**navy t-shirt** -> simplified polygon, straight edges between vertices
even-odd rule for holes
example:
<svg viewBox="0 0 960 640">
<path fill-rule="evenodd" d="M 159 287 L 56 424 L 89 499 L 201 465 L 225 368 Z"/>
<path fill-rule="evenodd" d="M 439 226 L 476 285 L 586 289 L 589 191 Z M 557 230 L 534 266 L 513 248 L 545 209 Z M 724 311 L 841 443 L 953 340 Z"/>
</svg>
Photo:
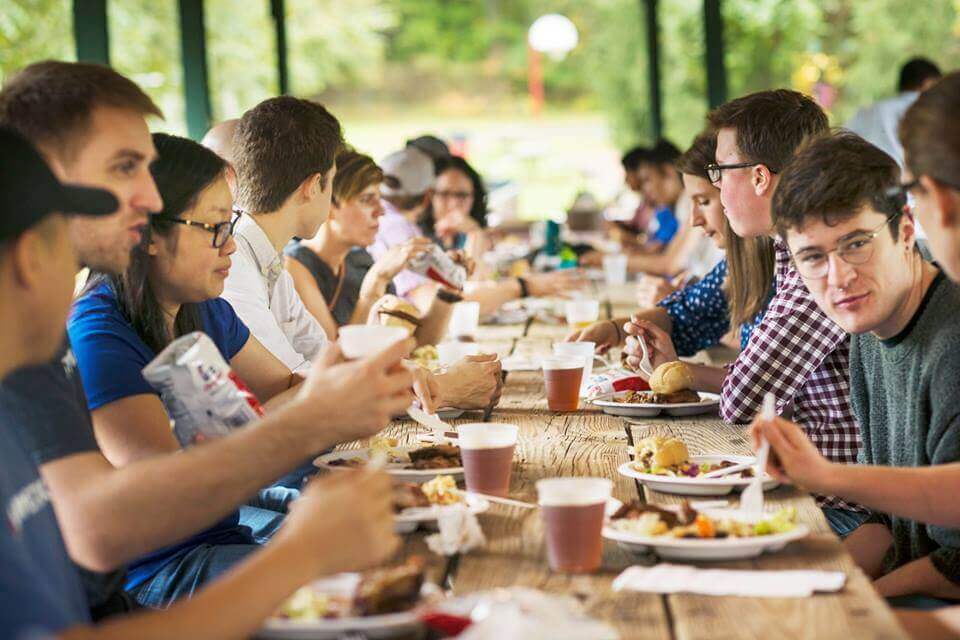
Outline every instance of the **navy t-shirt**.
<svg viewBox="0 0 960 640">
<path fill-rule="evenodd" d="M 99 452 L 85 397 L 69 342 L 65 340 L 58 354 L 47 364 L 20 369 L 8 376 L 0 385 L 0 428 L 10 430 L 16 433 L 24 449 L 37 467 L 74 454 Z M 101 573 L 90 571 L 77 565 L 90 608 L 124 608 L 122 589 L 126 573 L 124 569 Z"/>
<path fill-rule="evenodd" d="M 157 355 L 137 334 L 120 309 L 114 290 L 109 284 L 103 283 L 88 292 L 76 301 L 67 326 L 90 411 L 126 397 L 145 394 L 159 395 L 142 376 L 142 369 Z M 152 577 L 165 565 L 200 544 L 255 544 L 248 528 L 239 525 L 238 510 L 210 528 L 184 542 L 153 553 L 130 564 L 126 585 L 127 589 L 135 588 Z M 228 362 L 241 350 L 251 334 L 227 301 L 218 298 L 199 303 L 199 312 L 204 332 L 208 335 Z"/>
<path fill-rule="evenodd" d="M 13 639 L 43 637 L 90 621 L 86 600 L 77 572 L 66 551 L 47 491 L 39 476 L 38 469 L 15 431 L 4 423 L 0 428 L 0 506 L 6 523 L 0 529 L 0 634 Z"/>
</svg>

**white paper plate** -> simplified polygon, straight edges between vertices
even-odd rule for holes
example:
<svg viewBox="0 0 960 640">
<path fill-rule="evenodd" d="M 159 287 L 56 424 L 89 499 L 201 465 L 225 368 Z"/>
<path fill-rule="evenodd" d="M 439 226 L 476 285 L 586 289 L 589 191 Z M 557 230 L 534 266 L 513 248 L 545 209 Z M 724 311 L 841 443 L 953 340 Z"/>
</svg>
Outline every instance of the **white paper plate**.
<svg viewBox="0 0 960 640">
<path fill-rule="evenodd" d="M 279 618 L 269 618 L 255 637 L 267 640 L 333 640 L 338 639 L 352 632 L 371 639 L 391 638 L 403 633 L 415 632 L 423 627 L 415 610 L 398 613 L 372 616 L 304 621 Z M 313 584 L 319 590 L 333 594 L 351 594 L 355 588 L 360 576 L 354 573 L 344 573 L 317 581 Z M 437 586 L 425 582 L 422 593 L 425 597 L 437 592 Z"/>
<path fill-rule="evenodd" d="M 385 470 L 392 477 L 398 480 L 412 482 L 424 482 L 438 475 L 449 475 L 457 479 L 463 479 L 463 467 L 420 470 L 403 468 L 409 463 L 391 463 L 386 464 Z M 349 467 L 330 466 L 329 462 L 335 460 L 360 458 L 369 459 L 369 448 L 339 451 L 320 456 L 314 460 L 314 465 L 322 469 L 335 471 L 349 469 Z M 395 450 L 404 452 L 420 448 L 421 447 L 396 447 Z"/>
<path fill-rule="evenodd" d="M 436 523 L 440 512 L 446 506 L 438 505 L 432 505 L 428 507 L 418 507 L 408 508 L 395 515 L 395 523 L 394 530 L 398 533 L 409 533 L 415 530 L 420 526 Z M 475 515 L 489 510 L 490 504 L 486 499 L 473 495 L 466 495 L 465 499 L 468 510 Z"/>
<path fill-rule="evenodd" d="M 603 412 L 610 415 L 628 417 L 652 417 L 664 413 L 670 416 L 684 416 L 697 415 L 715 412 L 719 405 L 719 394 L 700 392 L 701 401 L 696 403 L 655 404 L 651 403 L 627 403 L 617 402 L 611 397 L 598 400 L 591 400 L 592 404 L 602 409 Z M 625 396 L 628 392 L 622 392 L 613 397 L 619 397 Z"/>
<path fill-rule="evenodd" d="M 634 468 L 633 461 L 620 465 L 618 470 L 621 475 L 638 480 L 650 489 L 665 493 L 696 496 L 725 495 L 735 490 L 741 491 L 750 484 L 751 478 L 711 478 L 671 477 L 644 473 Z M 754 457 L 720 454 L 689 456 L 692 463 L 715 463 L 726 460 L 739 464 L 756 462 Z M 763 490 L 768 491 L 777 487 L 779 483 L 766 473 Z"/>
<path fill-rule="evenodd" d="M 807 525 L 797 524 L 794 530 L 780 534 L 742 538 L 706 539 L 688 539 L 663 536 L 641 536 L 634 533 L 618 530 L 608 524 L 603 527 L 603 537 L 616 542 L 623 548 L 640 553 L 652 551 L 663 559 L 713 561 L 753 558 L 767 552 L 779 551 L 791 542 L 805 537 L 810 533 Z M 715 517 L 723 517 L 723 512 L 708 510 L 703 513 Z"/>
</svg>

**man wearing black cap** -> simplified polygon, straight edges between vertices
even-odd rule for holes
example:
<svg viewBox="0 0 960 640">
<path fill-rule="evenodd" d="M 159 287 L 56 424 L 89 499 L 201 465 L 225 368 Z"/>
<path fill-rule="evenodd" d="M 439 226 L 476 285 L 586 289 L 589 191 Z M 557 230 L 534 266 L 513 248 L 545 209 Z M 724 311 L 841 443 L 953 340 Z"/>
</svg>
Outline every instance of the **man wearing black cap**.
<svg viewBox="0 0 960 640">
<path fill-rule="evenodd" d="M 382 472 L 329 478 L 308 488 L 272 544 L 194 599 L 164 612 L 115 618 L 97 630 L 79 628 L 91 622 L 87 598 L 65 547 L 47 489 L 19 431 L 6 422 L 0 424 L 0 507 L 7 522 L 0 529 L 0 628 L 6 638 L 49 637 L 69 631 L 69 638 L 248 637 L 291 591 L 314 577 L 377 564 L 395 553 L 398 543 L 393 531 L 389 479 Z M 61 184 L 32 145 L 16 132 L 0 126 L 0 381 L 5 381 L 17 368 L 44 363 L 61 348 L 64 325 L 71 305 L 74 277 L 78 264 L 65 212 L 73 221 L 93 222 L 97 216 L 107 220 L 120 206 L 118 199 L 107 190 Z M 318 549 L 317 541 L 331 538 L 330 514 L 348 514 L 334 526 L 346 533 L 335 554 Z M 355 486 L 381 498 L 357 504 Z"/>
</svg>

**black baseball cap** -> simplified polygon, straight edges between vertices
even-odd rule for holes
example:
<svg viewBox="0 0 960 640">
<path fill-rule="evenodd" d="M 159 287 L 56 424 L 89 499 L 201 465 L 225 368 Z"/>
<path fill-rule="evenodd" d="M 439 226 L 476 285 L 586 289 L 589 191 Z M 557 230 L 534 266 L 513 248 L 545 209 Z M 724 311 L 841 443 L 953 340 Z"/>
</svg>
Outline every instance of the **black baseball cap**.
<svg viewBox="0 0 960 640">
<path fill-rule="evenodd" d="M 61 183 L 53 173 L 43 158 L 33 145 L 19 133 L 7 127 L 0 126 L 0 241 L 14 239 L 52 213 L 99 216 L 113 214 L 119 207 L 119 201 L 110 191 Z"/>
</svg>

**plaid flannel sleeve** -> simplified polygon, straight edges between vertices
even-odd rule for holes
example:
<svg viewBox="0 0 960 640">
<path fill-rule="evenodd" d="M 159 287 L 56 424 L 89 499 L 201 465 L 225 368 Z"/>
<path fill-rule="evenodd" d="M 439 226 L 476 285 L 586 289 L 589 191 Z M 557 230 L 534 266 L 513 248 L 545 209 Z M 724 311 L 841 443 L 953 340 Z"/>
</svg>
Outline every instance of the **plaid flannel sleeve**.
<svg viewBox="0 0 960 640">
<path fill-rule="evenodd" d="M 821 366 L 829 355 L 845 343 L 848 335 L 819 309 L 797 274 L 794 270 L 784 280 L 771 302 L 761 323 L 754 332 L 747 346 L 729 367 L 723 384 L 720 405 L 720 416 L 728 423 L 742 424 L 750 422 L 760 410 L 764 395 L 771 391 L 776 397 L 778 414 L 791 404 L 798 392 Z"/>
</svg>

